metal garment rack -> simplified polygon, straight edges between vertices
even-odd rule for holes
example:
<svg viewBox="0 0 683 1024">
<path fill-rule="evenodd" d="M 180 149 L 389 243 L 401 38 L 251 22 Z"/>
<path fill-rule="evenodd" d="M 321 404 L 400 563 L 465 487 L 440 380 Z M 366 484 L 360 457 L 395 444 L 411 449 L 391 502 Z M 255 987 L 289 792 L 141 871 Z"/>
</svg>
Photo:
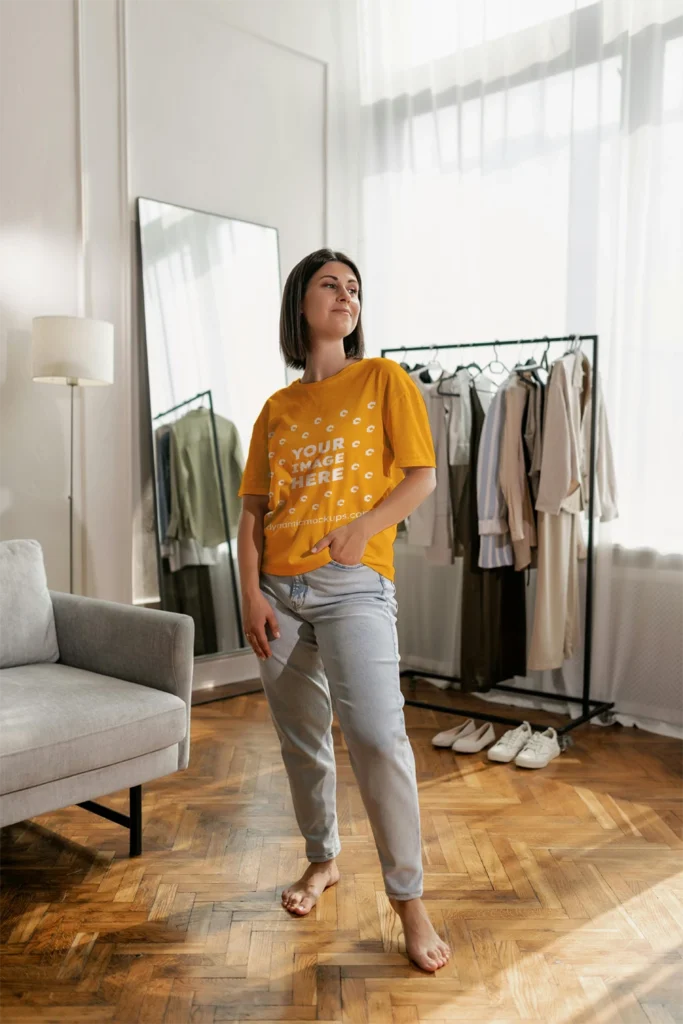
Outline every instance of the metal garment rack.
<svg viewBox="0 0 683 1024">
<path fill-rule="evenodd" d="M 238 632 L 241 647 L 245 647 L 245 640 L 241 618 L 241 608 L 232 549 L 229 517 L 225 493 L 225 489 L 212 396 L 212 391 L 209 389 L 190 398 L 153 417 L 153 422 L 181 409 L 200 399 L 208 397 L 210 418 L 212 429 L 212 435 L 220 489 L 222 515 L 227 543 L 230 566 L 232 591 L 235 604 Z M 160 593 L 164 594 L 164 586 L 161 562 L 160 542 L 157 536 Z M 158 502 L 157 500 L 156 515 L 158 524 Z"/>
<path fill-rule="evenodd" d="M 594 584 L 594 546 L 595 484 L 598 377 L 598 356 L 599 348 L 597 335 L 568 335 L 559 337 L 449 344 L 445 345 L 384 348 L 381 353 L 383 357 L 390 353 L 433 353 L 450 350 L 486 348 L 495 350 L 503 346 L 548 346 L 559 343 L 588 342 L 592 343 L 592 377 L 591 438 L 589 458 L 589 498 L 584 643 L 583 692 L 581 697 L 548 693 L 540 690 L 495 683 L 492 690 L 562 702 L 580 704 L 582 712 L 580 716 L 556 729 L 562 750 L 572 742 L 567 733 L 595 717 L 608 716 L 614 706 L 613 702 L 598 701 L 591 697 L 591 673 Z M 407 705 L 490 722 L 515 726 L 523 723 L 521 718 L 505 717 L 488 712 L 478 712 L 450 707 L 434 703 L 407 699 Z M 406 669 L 400 675 L 410 681 L 411 690 L 415 689 L 415 680 L 419 678 L 431 678 L 458 683 L 458 677 Z M 532 725 L 532 729 L 543 730 L 546 726 Z"/>
</svg>

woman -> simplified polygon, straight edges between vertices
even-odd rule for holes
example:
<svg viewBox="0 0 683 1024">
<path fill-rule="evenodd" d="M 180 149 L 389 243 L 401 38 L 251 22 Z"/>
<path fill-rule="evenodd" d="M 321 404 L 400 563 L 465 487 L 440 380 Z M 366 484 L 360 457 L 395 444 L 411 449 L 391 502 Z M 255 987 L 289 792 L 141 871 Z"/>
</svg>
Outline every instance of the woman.
<svg viewBox="0 0 683 1024">
<path fill-rule="evenodd" d="M 390 359 L 364 359 L 361 275 L 344 254 L 322 249 L 305 258 L 289 275 L 283 296 L 280 331 L 281 350 L 288 366 L 305 370 L 301 378 L 268 399 L 255 424 L 240 493 L 244 500 L 238 540 L 245 634 L 260 660 L 264 689 L 279 737 L 299 827 L 305 839 L 309 867 L 301 878 L 282 893 L 283 905 L 295 915 L 308 915 L 322 892 L 340 879 L 336 858 L 340 851 L 335 802 L 336 780 L 331 725 L 336 710 L 378 849 L 388 898 L 402 922 L 408 955 L 424 970 L 435 971 L 449 960 L 450 950 L 433 928 L 423 904 L 419 810 L 414 759 L 405 728 L 399 678 L 393 555 L 396 526 L 435 488 L 434 452 L 424 401 L 408 375 Z"/>
</svg>

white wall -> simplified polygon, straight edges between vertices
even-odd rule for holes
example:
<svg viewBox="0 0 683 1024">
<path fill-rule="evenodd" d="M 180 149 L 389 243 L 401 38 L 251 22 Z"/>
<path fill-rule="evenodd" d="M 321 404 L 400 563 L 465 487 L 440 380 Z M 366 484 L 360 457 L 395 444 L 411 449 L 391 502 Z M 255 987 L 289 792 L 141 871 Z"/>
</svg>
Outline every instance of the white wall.
<svg viewBox="0 0 683 1024">
<path fill-rule="evenodd" d="M 114 387 L 77 393 L 76 444 L 76 591 L 127 602 L 139 592 L 144 566 L 133 541 L 140 514 L 140 436 L 133 272 L 133 201 L 137 194 L 266 223 L 279 228 L 283 279 L 297 260 L 321 244 L 357 251 L 357 187 L 353 168 L 356 88 L 353 55 L 355 5 L 341 0 L 2 0 L 0 4 L 0 192 L 1 312 L 0 335 L 0 538 L 36 537 L 44 547 L 50 587 L 68 588 L 68 390 L 30 381 L 30 324 L 33 316 L 49 313 L 82 313 L 115 322 L 117 346 Z"/>
<path fill-rule="evenodd" d="M 9 0 L 0 6 L 0 538 L 36 537 L 44 544 L 49 583 L 68 589 L 68 448 L 69 411 L 67 391 L 31 382 L 30 319 L 42 313 L 74 313 L 78 304 L 77 278 L 79 201 L 76 138 L 73 10 L 67 3 L 26 4 Z M 36 31 L 35 17 L 40 16 L 40 31 Z"/>
</svg>

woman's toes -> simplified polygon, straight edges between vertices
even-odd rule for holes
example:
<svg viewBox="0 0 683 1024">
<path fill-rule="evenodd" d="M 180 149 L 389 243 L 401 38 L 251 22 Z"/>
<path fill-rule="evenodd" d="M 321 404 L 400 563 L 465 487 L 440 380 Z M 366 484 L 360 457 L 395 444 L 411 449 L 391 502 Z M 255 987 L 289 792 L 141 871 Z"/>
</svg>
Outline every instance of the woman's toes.
<svg viewBox="0 0 683 1024">
<path fill-rule="evenodd" d="M 428 955 L 431 961 L 435 964 L 435 968 L 438 969 L 442 968 L 449 960 L 446 950 L 436 946 L 434 949 L 429 951 Z"/>
</svg>

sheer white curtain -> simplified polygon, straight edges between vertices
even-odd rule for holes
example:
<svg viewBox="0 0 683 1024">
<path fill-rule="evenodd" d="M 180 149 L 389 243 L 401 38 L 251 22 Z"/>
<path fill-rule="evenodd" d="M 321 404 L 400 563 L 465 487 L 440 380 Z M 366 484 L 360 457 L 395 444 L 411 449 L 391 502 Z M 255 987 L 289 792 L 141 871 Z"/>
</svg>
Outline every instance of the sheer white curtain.
<svg viewBox="0 0 683 1024">
<path fill-rule="evenodd" d="M 378 345 L 417 345 L 598 331 L 601 366 L 618 470 L 620 518 L 600 534 L 595 625 L 594 692 L 617 701 L 625 721 L 655 719 L 677 728 L 683 720 L 683 317 L 683 0 L 359 0 L 363 154 L 362 264 L 365 278 L 367 335 Z M 426 624 L 440 614 L 441 630 L 449 627 L 437 607 L 405 614 Z M 565 672 L 570 688 L 581 676 L 575 664 Z M 414 648 L 407 661 L 435 653 Z"/>
</svg>

